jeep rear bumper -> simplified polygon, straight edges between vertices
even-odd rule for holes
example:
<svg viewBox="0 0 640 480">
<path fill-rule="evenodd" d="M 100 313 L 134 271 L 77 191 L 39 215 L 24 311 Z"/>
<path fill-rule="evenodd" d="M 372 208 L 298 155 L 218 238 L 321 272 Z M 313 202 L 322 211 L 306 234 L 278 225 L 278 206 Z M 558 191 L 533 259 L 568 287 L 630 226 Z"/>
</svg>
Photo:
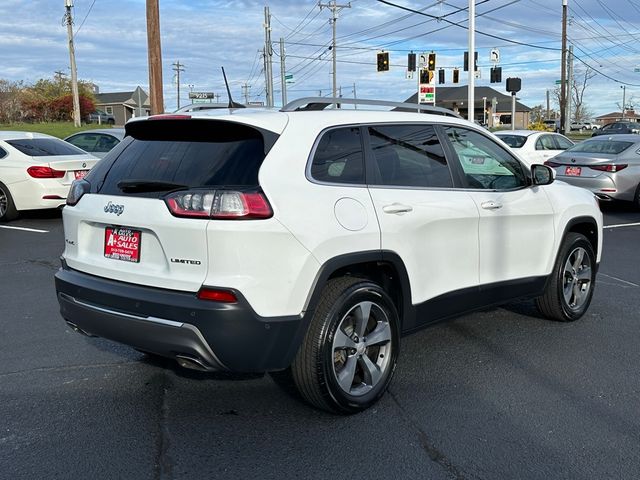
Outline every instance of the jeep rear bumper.
<svg viewBox="0 0 640 480">
<path fill-rule="evenodd" d="M 237 372 L 262 372 L 286 368 L 291 363 L 304 334 L 302 316 L 264 318 L 257 315 L 239 292 L 235 292 L 239 302 L 231 304 L 201 300 L 193 293 L 147 287 L 110 280 L 79 272 L 65 267 L 56 272 L 55 281 L 61 315 L 74 330 L 92 336 L 98 336 L 131 346 L 140 350 L 175 359 L 183 366 L 208 371 L 227 370 Z"/>
</svg>

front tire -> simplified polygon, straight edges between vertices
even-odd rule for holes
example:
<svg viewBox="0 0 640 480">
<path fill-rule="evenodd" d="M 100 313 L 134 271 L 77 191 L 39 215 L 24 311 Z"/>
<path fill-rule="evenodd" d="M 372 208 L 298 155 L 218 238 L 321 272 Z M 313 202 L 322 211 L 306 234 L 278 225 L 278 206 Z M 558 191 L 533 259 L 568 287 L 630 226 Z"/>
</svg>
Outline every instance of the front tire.
<svg viewBox="0 0 640 480">
<path fill-rule="evenodd" d="M 362 411 L 374 404 L 385 392 L 392 378 L 398 358 L 400 325 L 397 310 L 389 295 L 379 285 L 366 280 L 348 277 L 332 279 L 327 283 L 302 344 L 291 366 L 293 380 L 301 396 L 314 407 L 334 413 L 350 414 Z"/>
<path fill-rule="evenodd" d="M 537 308 L 542 314 L 551 319 L 565 322 L 578 320 L 586 311 L 592 298 L 595 282 L 596 257 L 592 245 L 584 235 L 572 232 L 567 235 L 560 249 L 551 277 L 548 282 L 543 295 L 536 299 Z"/>
<path fill-rule="evenodd" d="M 10 221 L 18 217 L 18 212 L 16 208 L 10 193 L 7 187 L 0 183 L 0 221 Z"/>
<path fill-rule="evenodd" d="M 633 201 L 633 205 L 636 210 L 640 210 L 640 184 L 639 184 L 636 189 Z"/>
</svg>

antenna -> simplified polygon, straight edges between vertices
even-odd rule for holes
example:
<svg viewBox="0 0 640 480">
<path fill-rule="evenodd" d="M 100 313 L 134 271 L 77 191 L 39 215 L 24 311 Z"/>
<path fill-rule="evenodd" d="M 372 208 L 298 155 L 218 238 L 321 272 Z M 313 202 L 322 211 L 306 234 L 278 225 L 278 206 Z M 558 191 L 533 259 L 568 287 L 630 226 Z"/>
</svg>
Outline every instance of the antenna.
<svg viewBox="0 0 640 480">
<path fill-rule="evenodd" d="M 226 89 L 228 94 L 229 100 L 228 108 L 246 108 L 246 106 L 235 102 L 232 99 L 232 98 L 229 86 L 225 72 L 224 67 L 221 67 L 225 83 Z"/>
</svg>

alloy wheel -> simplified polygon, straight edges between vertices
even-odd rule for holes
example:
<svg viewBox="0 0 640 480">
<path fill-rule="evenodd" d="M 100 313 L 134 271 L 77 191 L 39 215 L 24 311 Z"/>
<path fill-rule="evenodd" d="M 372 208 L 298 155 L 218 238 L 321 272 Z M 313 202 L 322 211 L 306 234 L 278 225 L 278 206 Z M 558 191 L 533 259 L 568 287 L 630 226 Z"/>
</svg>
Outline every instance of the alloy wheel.
<svg viewBox="0 0 640 480">
<path fill-rule="evenodd" d="M 573 310 L 579 310 L 589 298 L 589 293 L 591 288 L 592 272 L 591 260 L 585 249 L 581 247 L 576 247 L 568 256 L 564 266 L 563 277 L 563 293 L 564 299 L 568 307 Z"/>
<path fill-rule="evenodd" d="M 371 391 L 384 377 L 391 365 L 392 331 L 389 319 L 382 307 L 372 301 L 362 301 L 351 308 L 341 320 L 334 336 L 332 344 L 333 360 L 333 372 L 340 388 L 346 393 L 352 396 L 362 396 Z"/>
</svg>

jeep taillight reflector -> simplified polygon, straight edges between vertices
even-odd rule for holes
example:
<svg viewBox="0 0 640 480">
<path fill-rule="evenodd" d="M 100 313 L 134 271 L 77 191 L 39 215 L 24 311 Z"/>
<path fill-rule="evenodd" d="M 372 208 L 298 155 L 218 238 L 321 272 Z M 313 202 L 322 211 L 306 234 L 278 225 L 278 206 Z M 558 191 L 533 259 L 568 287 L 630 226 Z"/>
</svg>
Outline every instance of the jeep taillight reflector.
<svg viewBox="0 0 640 480">
<path fill-rule="evenodd" d="M 165 197 L 165 201 L 172 214 L 179 217 L 186 217 L 216 219 L 262 219 L 269 218 L 274 214 L 266 198 L 262 193 L 219 190 L 190 190 L 174 192 Z"/>
<path fill-rule="evenodd" d="M 206 287 L 202 287 L 197 294 L 197 298 L 203 300 L 215 301 L 225 303 L 237 303 L 237 298 L 233 292 L 228 290 L 218 289 Z"/>
<path fill-rule="evenodd" d="M 45 166 L 32 166 L 27 169 L 27 173 L 34 178 L 61 178 L 65 176 L 66 172 L 64 171 L 55 170 L 49 167 Z"/>
</svg>

